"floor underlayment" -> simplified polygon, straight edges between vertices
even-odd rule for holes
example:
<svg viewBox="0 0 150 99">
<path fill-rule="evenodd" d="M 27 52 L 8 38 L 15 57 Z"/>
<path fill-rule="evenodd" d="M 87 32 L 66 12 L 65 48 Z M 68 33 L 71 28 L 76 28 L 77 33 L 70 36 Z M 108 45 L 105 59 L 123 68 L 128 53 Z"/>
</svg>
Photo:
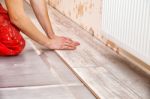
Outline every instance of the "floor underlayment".
<svg viewBox="0 0 150 99">
<path fill-rule="evenodd" d="M 52 23 L 54 31 L 59 35 L 67 36 L 75 40 L 78 40 L 81 44 L 76 51 L 49 51 L 40 47 L 29 39 L 26 37 L 27 45 L 24 51 L 20 56 L 14 57 L 0 57 L 0 99 L 62 99 L 93 99 L 97 98 L 106 99 L 150 99 L 150 80 L 143 75 L 133 70 L 136 66 L 117 54 L 112 51 L 96 39 L 94 38 L 76 24 L 62 15 L 53 8 L 49 7 L 49 13 Z M 29 15 L 37 27 L 43 31 L 34 16 L 29 5 L 25 4 L 26 11 Z"/>
</svg>

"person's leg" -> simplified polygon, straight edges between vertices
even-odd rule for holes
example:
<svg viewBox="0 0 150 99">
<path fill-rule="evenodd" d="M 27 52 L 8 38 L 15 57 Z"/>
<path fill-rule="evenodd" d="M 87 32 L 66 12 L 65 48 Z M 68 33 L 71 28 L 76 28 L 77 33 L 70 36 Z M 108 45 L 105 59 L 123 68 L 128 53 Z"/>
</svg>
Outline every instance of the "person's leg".
<svg viewBox="0 0 150 99">
<path fill-rule="evenodd" d="M 8 24 L 4 27 L 1 26 L 0 29 L 0 55 L 7 56 L 12 56 L 17 55 L 21 53 L 25 46 L 25 41 L 19 32 L 15 27 L 10 24 Z"/>
<path fill-rule="evenodd" d="M 11 56 L 18 55 L 23 49 L 25 45 L 25 41 L 22 37 L 20 33 L 20 30 L 10 22 L 10 20 L 6 10 L 4 10 L 4 9 L 0 4 L 0 55 L 7 56 Z"/>
</svg>

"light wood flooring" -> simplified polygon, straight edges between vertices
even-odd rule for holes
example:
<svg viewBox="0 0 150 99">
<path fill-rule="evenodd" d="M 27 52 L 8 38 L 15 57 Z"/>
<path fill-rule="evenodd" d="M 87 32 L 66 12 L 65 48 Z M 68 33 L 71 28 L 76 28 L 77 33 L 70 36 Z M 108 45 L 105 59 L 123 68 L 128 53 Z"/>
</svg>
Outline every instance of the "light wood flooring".
<svg viewBox="0 0 150 99">
<path fill-rule="evenodd" d="M 126 59 L 118 55 L 108 48 L 103 44 L 99 41 L 93 37 L 80 27 L 69 19 L 64 16 L 56 10 L 50 7 L 49 8 L 49 15 L 51 19 L 54 31 L 59 35 L 61 35 L 69 37 L 80 42 L 82 44 L 74 51 L 50 51 L 43 48 L 30 40 L 26 36 L 27 45 L 24 51 L 20 56 L 14 57 L 0 57 L 0 99 L 97 99 L 143 99 L 150 99 L 150 80 L 146 77 L 140 73 L 134 70 L 135 65 L 130 62 Z M 42 31 L 43 31 L 34 16 L 29 5 L 25 4 L 26 11 L 29 16 L 37 27 Z"/>
</svg>

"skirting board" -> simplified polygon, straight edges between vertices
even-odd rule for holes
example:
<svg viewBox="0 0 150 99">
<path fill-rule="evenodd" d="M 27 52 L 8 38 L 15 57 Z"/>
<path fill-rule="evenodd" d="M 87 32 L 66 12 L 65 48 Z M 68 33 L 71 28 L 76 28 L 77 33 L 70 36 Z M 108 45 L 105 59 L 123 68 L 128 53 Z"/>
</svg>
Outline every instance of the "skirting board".
<svg viewBox="0 0 150 99">
<path fill-rule="evenodd" d="M 107 36 L 101 35 L 94 35 L 94 37 L 95 37 L 102 42 L 108 47 L 118 54 L 124 57 L 130 61 L 131 62 L 135 64 L 136 64 L 137 67 L 133 69 L 138 69 L 136 70 L 143 72 L 144 74 L 145 72 L 147 76 L 150 77 L 150 65 L 144 62 L 135 56 L 133 54 L 122 48 L 116 43 L 115 44 L 114 40 L 111 39 L 106 37 Z"/>
</svg>

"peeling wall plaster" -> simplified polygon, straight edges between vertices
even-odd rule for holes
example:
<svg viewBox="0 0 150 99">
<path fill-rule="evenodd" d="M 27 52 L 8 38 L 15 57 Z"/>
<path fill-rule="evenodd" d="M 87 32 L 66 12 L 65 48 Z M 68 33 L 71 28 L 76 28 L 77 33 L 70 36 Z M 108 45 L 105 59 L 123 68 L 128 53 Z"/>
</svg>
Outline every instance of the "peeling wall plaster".
<svg viewBox="0 0 150 99">
<path fill-rule="evenodd" d="M 61 12 L 65 15 L 70 18 L 78 24 L 83 28 L 90 32 L 92 35 L 97 34 L 99 34 L 101 31 L 101 21 L 102 0 L 49 0 L 49 4 Z"/>
</svg>

